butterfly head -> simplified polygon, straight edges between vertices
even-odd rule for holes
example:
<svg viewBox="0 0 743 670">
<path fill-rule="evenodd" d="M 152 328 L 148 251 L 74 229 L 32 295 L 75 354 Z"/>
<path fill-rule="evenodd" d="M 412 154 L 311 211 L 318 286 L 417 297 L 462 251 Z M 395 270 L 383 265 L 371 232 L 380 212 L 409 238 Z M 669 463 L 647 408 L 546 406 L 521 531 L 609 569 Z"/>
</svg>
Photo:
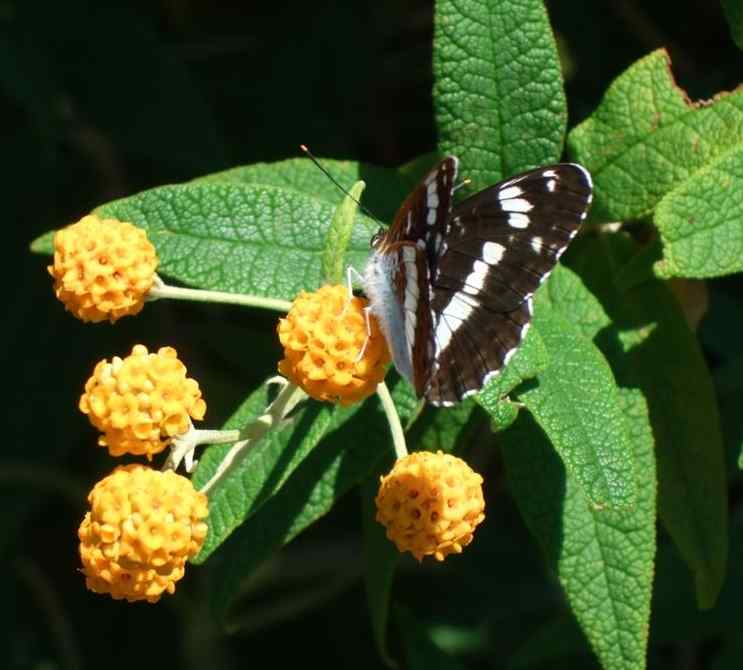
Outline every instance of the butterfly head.
<svg viewBox="0 0 743 670">
<path fill-rule="evenodd" d="M 386 234 L 386 228 L 381 226 L 378 230 L 372 237 L 370 241 L 370 244 L 373 249 L 377 249 L 383 241 Z"/>
</svg>

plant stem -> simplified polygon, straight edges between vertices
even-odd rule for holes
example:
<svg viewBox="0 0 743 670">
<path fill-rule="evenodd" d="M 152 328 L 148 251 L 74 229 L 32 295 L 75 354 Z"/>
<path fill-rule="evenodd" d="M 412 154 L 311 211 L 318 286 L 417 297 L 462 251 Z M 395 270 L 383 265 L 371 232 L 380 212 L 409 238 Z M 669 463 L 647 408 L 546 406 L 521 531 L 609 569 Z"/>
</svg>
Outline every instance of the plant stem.
<svg viewBox="0 0 743 670">
<path fill-rule="evenodd" d="M 394 402 L 384 380 L 377 385 L 377 393 L 380 399 L 388 420 L 393 441 L 394 449 L 397 459 L 403 458 L 408 455 L 404 433 Z"/>
<path fill-rule="evenodd" d="M 214 303 L 234 304 L 284 312 L 288 312 L 291 306 L 291 302 L 285 300 L 269 298 L 247 294 L 242 294 L 218 291 L 177 287 L 165 284 L 161 278 L 156 275 L 154 284 L 148 293 L 148 300 L 164 298 Z"/>
<path fill-rule="evenodd" d="M 287 383 L 282 377 L 280 382 L 285 385 L 263 415 L 240 431 L 239 435 L 240 439 L 236 442 L 219 464 L 216 471 L 209 481 L 199 490 L 206 494 L 237 465 L 247 454 L 251 446 L 257 442 L 271 429 L 281 425 L 285 422 L 287 417 L 297 404 L 306 398 L 307 394 L 300 388 L 292 383 Z M 276 382 L 278 378 L 273 378 L 266 383 Z"/>
</svg>

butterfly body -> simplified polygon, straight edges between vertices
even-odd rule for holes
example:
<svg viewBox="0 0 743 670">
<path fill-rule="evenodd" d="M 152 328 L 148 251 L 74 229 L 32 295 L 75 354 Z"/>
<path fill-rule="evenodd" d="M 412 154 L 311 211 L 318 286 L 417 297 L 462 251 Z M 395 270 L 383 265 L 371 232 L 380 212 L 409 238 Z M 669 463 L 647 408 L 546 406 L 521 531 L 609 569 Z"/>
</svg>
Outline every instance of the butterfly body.
<svg viewBox="0 0 743 670">
<path fill-rule="evenodd" d="M 391 226 L 373 238 L 373 251 L 364 273 L 364 286 L 398 371 L 414 385 L 417 393 L 436 405 L 450 405 L 476 392 L 506 365 L 526 334 L 532 317 L 532 294 L 547 277 L 585 217 L 591 198 L 591 179 L 586 169 L 574 164 L 559 164 L 532 170 L 492 186 L 453 206 L 458 160 L 450 155 L 426 176 L 400 207 Z"/>
</svg>

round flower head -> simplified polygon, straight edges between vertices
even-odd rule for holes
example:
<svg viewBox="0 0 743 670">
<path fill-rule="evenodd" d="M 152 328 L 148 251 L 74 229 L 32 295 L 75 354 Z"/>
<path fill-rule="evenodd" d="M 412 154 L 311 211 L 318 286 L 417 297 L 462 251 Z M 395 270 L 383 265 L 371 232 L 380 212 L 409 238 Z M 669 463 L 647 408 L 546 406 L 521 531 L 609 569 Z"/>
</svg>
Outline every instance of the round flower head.
<svg viewBox="0 0 743 670">
<path fill-rule="evenodd" d="M 339 402 L 344 405 L 356 403 L 372 394 L 385 375 L 390 358 L 386 343 L 373 316 L 369 315 L 370 334 L 367 330 L 367 320 L 364 310 L 367 300 L 357 297 L 349 297 L 348 289 L 343 285 L 323 287 L 312 293 L 303 292 L 295 299 L 287 316 L 279 320 L 278 333 L 285 357 L 278 364 L 279 372 L 306 391 L 313 398 L 324 401 Z"/>
<path fill-rule="evenodd" d="M 47 268 L 54 279 L 54 290 L 57 297 L 76 317 L 86 322 L 115 321 L 123 316 L 136 314 L 142 309 L 146 295 L 152 287 L 158 262 L 155 250 L 143 230 L 129 223 L 111 219 L 102 220 L 94 215 L 87 215 L 76 223 L 58 231 L 54 238 L 54 263 Z"/>
<path fill-rule="evenodd" d="M 110 594 L 114 599 L 158 601 L 163 592 L 174 593 L 176 583 L 184 574 L 186 560 L 194 556 L 200 551 L 207 533 L 206 519 L 208 512 L 206 495 L 195 491 L 190 480 L 171 471 L 160 472 L 139 464 L 119 467 L 95 485 L 88 497 L 90 507 L 79 528 L 80 552 L 87 588 L 94 592 Z"/>
<path fill-rule="evenodd" d="M 111 362 L 104 360 L 97 364 L 93 374 L 86 383 L 79 405 L 80 409 L 103 434 L 98 441 L 101 446 L 106 446 L 112 456 L 120 456 L 126 453 L 151 457 L 166 448 L 174 437 L 186 433 L 191 425 L 191 419 L 201 420 L 207 408 L 197 382 L 186 377 L 186 368 L 178 358 L 175 349 L 168 347 L 160 348 L 157 353 L 149 353 L 144 345 L 135 345 L 127 358 L 114 357 Z"/>
<path fill-rule="evenodd" d="M 397 461 L 390 473 L 381 478 L 381 485 L 376 499 L 377 521 L 385 526 L 387 537 L 394 542 L 400 552 L 410 551 L 419 562 L 426 555 L 432 555 L 441 562 L 449 553 L 459 553 L 472 541 L 474 529 L 484 518 L 484 501 L 482 489 L 482 477 L 471 469 L 466 462 L 452 455 L 439 451 L 435 454 L 430 452 L 415 452 Z"/>
</svg>

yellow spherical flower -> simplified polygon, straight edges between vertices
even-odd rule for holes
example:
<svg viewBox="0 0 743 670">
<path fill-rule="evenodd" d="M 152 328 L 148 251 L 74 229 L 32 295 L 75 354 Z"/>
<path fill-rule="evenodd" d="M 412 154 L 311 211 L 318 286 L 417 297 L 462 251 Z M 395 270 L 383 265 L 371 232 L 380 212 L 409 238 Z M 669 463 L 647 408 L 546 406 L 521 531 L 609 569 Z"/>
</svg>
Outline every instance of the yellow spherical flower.
<svg viewBox="0 0 743 670">
<path fill-rule="evenodd" d="M 160 348 L 157 353 L 149 353 L 144 345 L 135 345 L 127 358 L 114 357 L 111 362 L 104 360 L 97 364 L 93 374 L 86 383 L 79 405 L 80 409 L 103 434 L 98 441 L 101 446 L 106 446 L 112 456 L 120 456 L 126 453 L 151 457 L 166 448 L 174 437 L 188 432 L 192 419 L 202 420 L 207 408 L 197 382 L 186 376 L 186 368 L 178 358 L 175 349 L 168 347 Z"/>
<path fill-rule="evenodd" d="M 80 552 L 87 588 L 97 593 L 110 594 L 114 599 L 158 601 L 163 592 L 173 594 L 177 581 L 183 577 L 186 561 L 200 551 L 207 533 L 206 519 L 208 512 L 206 495 L 195 491 L 190 480 L 171 471 L 160 472 L 138 464 L 119 467 L 95 485 L 88 497 L 90 507 L 79 528 Z"/>
<path fill-rule="evenodd" d="M 102 220 L 97 216 L 89 214 L 76 223 L 58 231 L 54 238 L 54 263 L 47 268 L 54 279 L 54 291 L 59 300 L 78 318 L 86 322 L 114 321 L 123 316 L 136 314 L 142 309 L 146 295 L 152 287 L 158 262 L 157 255 L 144 230 L 129 223 L 111 219 Z"/>
<path fill-rule="evenodd" d="M 390 358 L 385 340 L 374 317 L 369 315 L 370 335 L 367 331 L 367 320 L 364 310 L 367 300 L 357 297 L 350 297 L 345 285 L 323 287 L 312 293 L 303 292 L 295 299 L 287 316 L 279 320 L 278 333 L 285 357 L 279 362 L 279 372 L 306 391 L 312 398 L 348 405 L 359 401 L 372 394 L 385 375 Z"/>
<path fill-rule="evenodd" d="M 460 458 L 440 452 L 416 452 L 398 460 L 389 474 L 381 478 L 381 484 L 376 500 L 377 520 L 385 526 L 387 537 L 394 542 L 400 552 L 410 551 L 420 562 L 425 555 L 432 555 L 441 562 L 449 553 L 459 553 L 472 541 L 474 529 L 484 518 L 483 479 Z"/>
</svg>

